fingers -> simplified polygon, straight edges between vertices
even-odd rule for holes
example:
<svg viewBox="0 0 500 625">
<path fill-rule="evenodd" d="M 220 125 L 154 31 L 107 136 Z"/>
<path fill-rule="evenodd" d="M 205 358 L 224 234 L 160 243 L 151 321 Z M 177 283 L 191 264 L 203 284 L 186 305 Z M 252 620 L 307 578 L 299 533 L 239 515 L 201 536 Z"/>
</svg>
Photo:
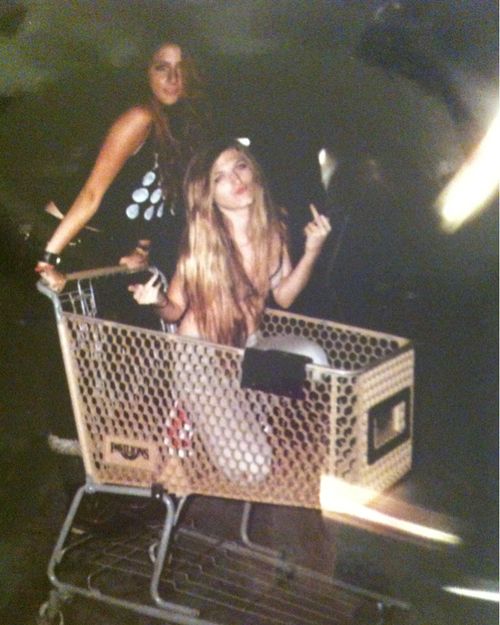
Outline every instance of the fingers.
<svg viewBox="0 0 500 625">
<path fill-rule="evenodd" d="M 156 289 L 161 285 L 157 283 L 158 275 L 153 275 L 146 283 L 142 283 L 132 284 L 127 287 L 129 291 L 134 292 L 141 290 L 145 292 L 152 291 Z"/>
<path fill-rule="evenodd" d="M 309 207 L 313 217 L 311 224 L 315 224 L 327 232 L 331 231 L 330 221 L 328 217 L 324 215 L 319 213 L 314 204 L 310 203 Z"/>
<path fill-rule="evenodd" d="M 310 203 L 309 207 L 314 221 L 317 221 L 320 215 L 318 211 L 313 203 Z"/>
<path fill-rule="evenodd" d="M 160 294 L 162 290 L 161 277 L 156 271 L 146 283 L 142 283 L 132 284 L 127 287 L 128 291 L 132 293 L 135 301 L 142 305 L 156 305 L 160 298 Z"/>
<path fill-rule="evenodd" d="M 159 286 L 159 277 L 158 273 L 154 273 L 152 276 L 145 284 L 146 287 L 155 287 Z"/>
<path fill-rule="evenodd" d="M 331 230 L 330 220 L 324 215 L 319 215 L 317 220 L 312 221 L 308 223 L 304 229 L 305 234 L 317 234 L 327 236 Z"/>
<path fill-rule="evenodd" d="M 331 230 L 330 219 L 324 215 L 319 213 L 313 203 L 309 206 L 313 219 L 305 226 L 304 231 L 306 238 L 305 248 L 307 253 L 311 253 L 317 256 L 320 252 Z"/>
</svg>

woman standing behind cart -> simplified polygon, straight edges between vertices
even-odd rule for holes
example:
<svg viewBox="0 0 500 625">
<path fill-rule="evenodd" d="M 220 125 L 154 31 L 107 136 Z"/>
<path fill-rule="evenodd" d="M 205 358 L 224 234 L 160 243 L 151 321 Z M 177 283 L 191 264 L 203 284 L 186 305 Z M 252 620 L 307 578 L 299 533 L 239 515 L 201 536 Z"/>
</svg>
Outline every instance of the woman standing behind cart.
<svg viewBox="0 0 500 625">
<path fill-rule="evenodd" d="M 35 269 L 52 288 L 59 290 L 64 286 L 65 278 L 56 268 L 63 250 L 100 209 L 97 224 L 106 234 L 105 246 L 109 264 L 116 263 L 122 253 L 129 252 L 118 261 L 131 268 L 146 266 L 150 259 L 150 252 L 163 251 L 162 268 L 167 259 L 174 263 L 177 253 L 174 243 L 183 226 L 182 181 L 187 164 L 193 153 L 207 138 L 208 118 L 197 72 L 192 58 L 177 43 L 165 42 L 156 49 L 150 61 L 147 72 L 151 97 L 149 102 L 129 109 L 116 120 L 109 131 L 88 179 L 68 212 L 49 240 Z"/>
<path fill-rule="evenodd" d="M 294 269 L 291 264 L 287 243 L 287 234 L 282 212 L 275 207 L 266 188 L 261 170 L 249 151 L 237 142 L 221 142 L 202 151 L 194 157 L 188 168 L 184 186 L 187 215 L 187 226 L 177 270 L 165 295 L 154 277 L 144 285 L 129 286 L 136 301 L 142 304 L 152 304 L 165 321 L 178 323 L 179 334 L 198 337 L 218 343 L 242 347 L 258 343 L 258 328 L 268 297 L 271 292 L 277 305 L 288 308 L 304 288 L 331 228 L 328 218 L 321 214 L 311 204 L 312 220 L 305 228 L 306 241 L 303 254 Z"/>
</svg>

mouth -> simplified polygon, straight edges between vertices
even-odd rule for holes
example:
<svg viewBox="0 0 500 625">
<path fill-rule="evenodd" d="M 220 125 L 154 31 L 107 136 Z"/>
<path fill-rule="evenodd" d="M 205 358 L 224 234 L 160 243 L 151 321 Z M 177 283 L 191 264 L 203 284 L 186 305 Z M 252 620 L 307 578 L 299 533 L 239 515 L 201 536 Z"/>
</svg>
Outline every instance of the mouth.
<svg viewBox="0 0 500 625">
<path fill-rule="evenodd" d="M 180 85 L 176 84 L 168 84 L 163 86 L 161 90 L 163 97 L 171 98 L 174 97 L 180 97 L 182 92 L 182 88 Z"/>
</svg>

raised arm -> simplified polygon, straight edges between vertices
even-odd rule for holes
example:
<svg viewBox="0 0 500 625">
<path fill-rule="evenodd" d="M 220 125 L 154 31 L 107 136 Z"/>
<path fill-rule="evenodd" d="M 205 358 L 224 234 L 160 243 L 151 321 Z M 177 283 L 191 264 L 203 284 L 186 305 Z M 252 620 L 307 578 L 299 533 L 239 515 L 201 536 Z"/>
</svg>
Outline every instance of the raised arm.
<svg viewBox="0 0 500 625">
<path fill-rule="evenodd" d="M 313 217 L 312 221 L 307 224 L 304 230 L 306 238 L 304 253 L 293 270 L 290 259 L 286 250 L 283 259 L 282 274 L 282 278 L 278 285 L 273 289 L 273 295 L 277 304 L 284 308 L 290 307 L 297 297 L 305 287 L 310 277 L 312 270 L 327 237 L 331 230 L 329 219 L 325 216 L 318 213 L 317 209 L 311 203 L 310 208 Z"/>
</svg>

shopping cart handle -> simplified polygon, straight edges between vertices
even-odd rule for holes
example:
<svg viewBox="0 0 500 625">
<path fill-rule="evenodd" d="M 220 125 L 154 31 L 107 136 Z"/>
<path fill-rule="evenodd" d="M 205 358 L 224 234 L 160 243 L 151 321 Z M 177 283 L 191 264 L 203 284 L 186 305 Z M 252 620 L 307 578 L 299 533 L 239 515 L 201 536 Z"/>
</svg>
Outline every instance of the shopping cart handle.
<svg viewBox="0 0 500 625">
<path fill-rule="evenodd" d="M 129 274 L 138 273 L 148 269 L 148 267 L 134 268 L 130 269 L 124 265 L 115 265 L 113 266 L 101 267 L 74 272 L 66 274 L 67 281 L 72 281 L 96 278 L 110 275 L 123 274 Z"/>
<path fill-rule="evenodd" d="M 150 267 L 130 269 L 123 265 L 112 265 L 114 266 L 99 267 L 65 274 L 65 281 L 63 287 L 60 289 L 52 289 L 41 277 L 37 284 L 37 289 L 46 295 L 50 297 L 50 293 L 57 294 L 61 293 L 71 281 L 75 282 L 81 280 L 90 280 L 96 278 L 114 275 L 138 273 L 148 269 L 155 270 L 154 268 Z"/>
</svg>

